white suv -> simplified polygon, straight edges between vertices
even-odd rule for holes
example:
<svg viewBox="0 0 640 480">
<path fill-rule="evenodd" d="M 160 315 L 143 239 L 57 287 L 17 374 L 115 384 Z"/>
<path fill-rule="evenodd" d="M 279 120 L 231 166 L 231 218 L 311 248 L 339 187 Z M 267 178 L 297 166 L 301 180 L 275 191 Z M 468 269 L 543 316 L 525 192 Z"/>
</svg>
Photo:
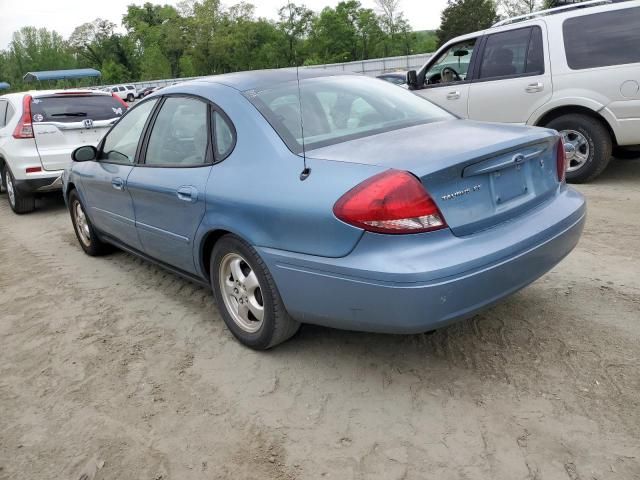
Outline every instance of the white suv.
<svg viewBox="0 0 640 480">
<path fill-rule="evenodd" d="M 120 98 L 129 102 L 133 102 L 138 95 L 137 88 L 133 85 L 121 85 L 117 86 L 107 87 L 105 91 L 112 93 Z"/>
<path fill-rule="evenodd" d="M 502 21 L 487 30 L 458 37 L 442 46 L 420 71 L 408 73 L 409 87 L 417 93 L 461 117 L 476 120 L 526 124 L 556 129 L 563 135 L 568 159 L 567 180 L 574 182 L 586 182 L 600 174 L 608 164 L 613 150 L 616 155 L 640 154 L 640 6 L 639 0 L 621 1 L 610 0 L 586 2 L 535 13 Z"/>
<path fill-rule="evenodd" d="M 125 113 L 127 106 L 121 99 L 108 93 L 97 91 L 59 91 L 37 91 L 8 94 L 0 97 L 0 186 L 6 191 L 10 207 L 17 213 L 27 213 L 35 209 L 35 196 L 40 193 L 58 190 L 62 186 L 61 177 L 64 169 L 71 161 L 71 152 L 81 145 L 96 145 L 114 122 Z"/>
</svg>

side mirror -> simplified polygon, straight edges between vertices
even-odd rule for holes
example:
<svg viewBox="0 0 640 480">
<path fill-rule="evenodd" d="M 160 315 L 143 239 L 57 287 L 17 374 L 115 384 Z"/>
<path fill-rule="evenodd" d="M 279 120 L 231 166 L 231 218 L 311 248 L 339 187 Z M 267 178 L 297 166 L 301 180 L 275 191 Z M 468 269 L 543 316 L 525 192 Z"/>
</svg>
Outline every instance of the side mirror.
<svg viewBox="0 0 640 480">
<path fill-rule="evenodd" d="M 96 160 L 97 158 L 97 151 L 96 147 L 89 145 L 85 146 L 82 146 L 75 149 L 72 153 L 72 160 L 76 162 L 82 162 Z"/>
<path fill-rule="evenodd" d="M 417 89 L 418 87 L 417 73 L 415 70 L 411 70 L 407 72 L 407 85 L 408 85 L 410 89 Z"/>
</svg>

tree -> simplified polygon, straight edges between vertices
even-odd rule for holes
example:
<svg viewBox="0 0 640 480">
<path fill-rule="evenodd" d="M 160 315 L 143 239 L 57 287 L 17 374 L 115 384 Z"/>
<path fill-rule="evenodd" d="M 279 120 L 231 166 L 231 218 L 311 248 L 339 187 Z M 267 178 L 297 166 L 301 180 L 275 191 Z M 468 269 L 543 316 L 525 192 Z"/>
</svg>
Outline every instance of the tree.
<svg viewBox="0 0 640 480">
<path fill-rule="evenodd" d="M 544 7 L 544 0 L 498 0 L 497 3 L 498 10 L 500 14 L 507 18 L 531 13 Z"/>
<path fill-rule="evenodd" d="M 441 23 L 440 27 L 436 33 L 438 38 L 439 45 L 442 45 L 454 37 L 468 33 L 485 29 L 492 25 L 497 20 L 496 5 L 492 0 L 448 0 L 448 4 L 441 14 Z"/>
<path fill-rule="evenodd" d="M 279 9 L 278 14 L 279 18 L 278 27 L 284 34 L 286 39 L 288 49 L 287 53 L 288 65 L 294 65 L 298 64 L 296 54 L 301 41 L 309 32 L 312 23 L 314 19 L 314 13 L 303 5 L 299 6 L 290 2 Z"/>
</svg>

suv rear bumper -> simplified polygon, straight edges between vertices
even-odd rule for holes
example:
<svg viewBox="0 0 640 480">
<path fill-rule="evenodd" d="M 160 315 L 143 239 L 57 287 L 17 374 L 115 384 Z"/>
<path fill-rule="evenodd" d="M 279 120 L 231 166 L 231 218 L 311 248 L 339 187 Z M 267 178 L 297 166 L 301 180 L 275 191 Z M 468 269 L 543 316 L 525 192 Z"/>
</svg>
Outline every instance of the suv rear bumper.
<svg viewBox="0 0 640 480">
<path fill-rule="evenodd" d="M 19 192 L 23 194 L 30 195 L 55 191 L 60 191 L 62 188 L 62 175 L 63 171 L 57 171 L 53 172 L 47 172 L 49 175 L 45 177 L 26 179 L 14 179 L 14 188 Z"/>
</svg>

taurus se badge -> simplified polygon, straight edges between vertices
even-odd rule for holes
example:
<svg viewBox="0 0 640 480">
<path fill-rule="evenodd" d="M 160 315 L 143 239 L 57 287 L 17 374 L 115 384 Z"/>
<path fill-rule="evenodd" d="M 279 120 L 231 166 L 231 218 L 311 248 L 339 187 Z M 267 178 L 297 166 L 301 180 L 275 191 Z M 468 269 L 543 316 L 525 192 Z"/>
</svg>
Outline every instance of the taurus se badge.
<svg viewBox="0 0 640 480">
<path fill-rule="evenodd" d="M 465 188 L 465 189 L 454 192 L 441 196 L 441 199 L 445 201 L 448 200 L 466 195 L 480 190 L 482 185 L 478 184 L 471 187 Z"/>
</svg>

